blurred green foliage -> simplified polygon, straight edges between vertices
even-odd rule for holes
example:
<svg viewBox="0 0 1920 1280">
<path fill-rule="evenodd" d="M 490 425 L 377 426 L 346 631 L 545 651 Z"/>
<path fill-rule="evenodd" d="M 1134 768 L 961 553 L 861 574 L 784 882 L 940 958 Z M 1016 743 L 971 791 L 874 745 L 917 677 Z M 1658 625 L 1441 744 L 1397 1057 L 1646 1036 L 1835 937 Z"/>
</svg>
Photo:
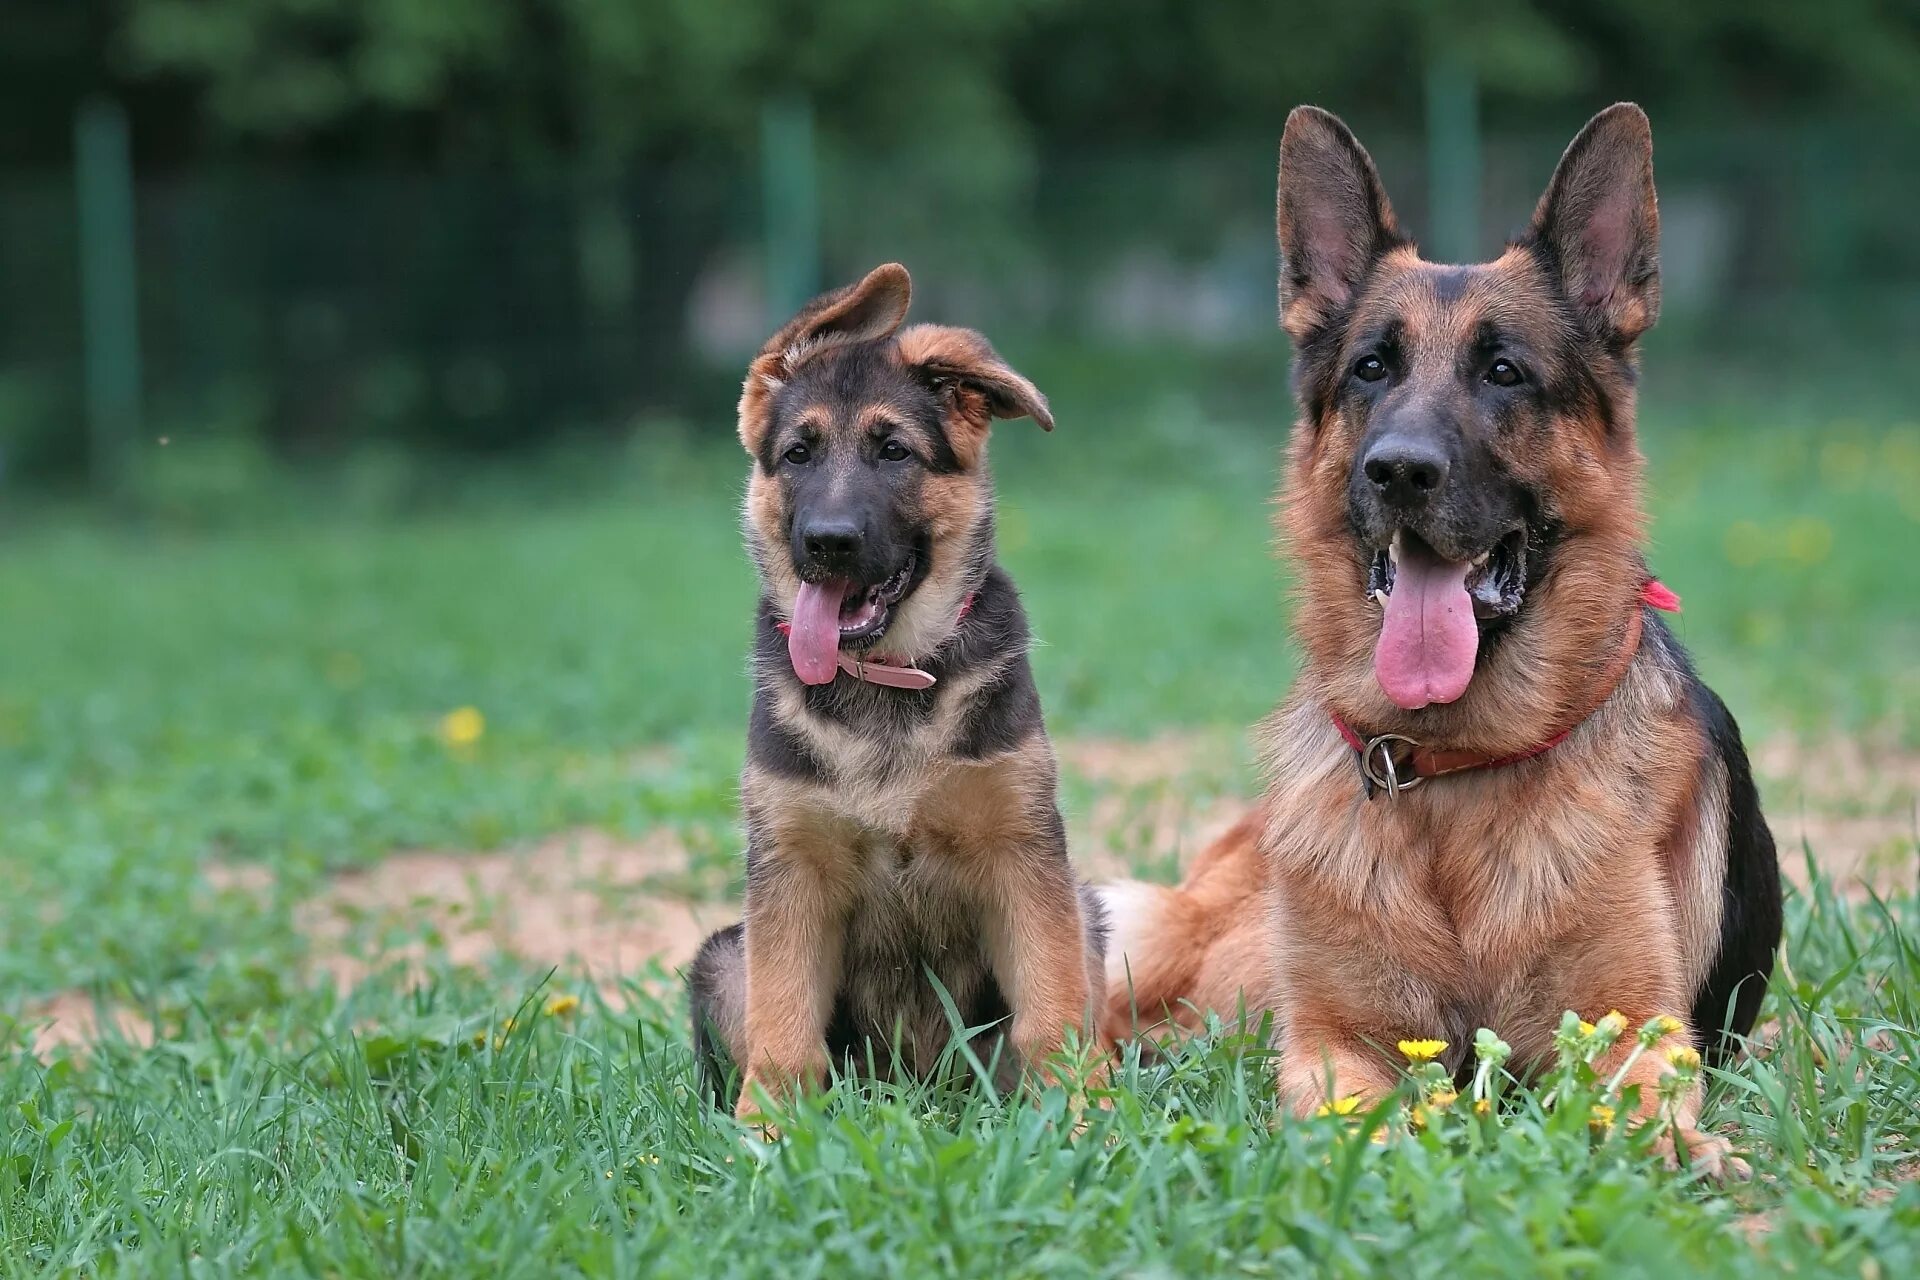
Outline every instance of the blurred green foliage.
<svg viewBox="0 0 1920 1280">
<path fill-rule="evenodd" d="M 1287 108 L 1313 99 L 1352 118 L 1381 161 L 1403 220 L 1418 234 L 1428 226 L 1423 82 L 1437 63 L 1466 69 L 1480 89 L 1486 248 L 1519 222 L 1579 120 L 1612 98 L 1639 98 L 1654 113 L 1669 240 L 1668 325 L 1777 391 L 1827 359 L 1820 347 L 1867 348 L 1917 322 L 1920 249 L 1907 227 L 1920 197 L 1920 8 L 1857 0 L 1817 5 L 1548 0 L 1181 3 L 1177 0 L 645 0 L 8 0 L 0 80 L 0 483 L 79 476 L 85 455 L 71 128 L 80 104 L 102 94 L 127 106 L 138 178 L 136 237 L 150 435 L 263 441 L 273 457 L 308 459 L 372 442 L 492 450 L 629 425 L 645 412 L 724 421 L 740 354 L 766 326 L 761 127 L 767 103 L 805 101 L 816 123 L 823 285 L 893 257 L 914 267 L 922 314 L 979 325 L 1007 343 L 1038 334 L 1112 354 L 1153 342 L 1273 360 L 1272 146 Z M 1897 400 L 1883 377 L 1852 385 Z"/>
<path fill-rule="evenodd" d="M 970 152 L 1050 137 L 1199 137 L 1271 125 L 1296 100 L 1321 97 L 1404 111 L 1416 105 L 1420 72 L 1436 54 L 1466 62 L 1502 101 L 1574 101 L 1599 93 L 1633 93 L 1660 109 L 1718 112 L 1843 104 L 1920 111 L 1920 27 L 1911 8 L 1859 0 L 1813 6 L 1701 0 L 1682 5 L 1645 0 L 1603 5 L 1551 0 L 1385 0 L 1276 4 L 1266 0 L 932 0 L 907 6 L 858 0 L 540 0 L 527 3 L 444 4 L 439 0 L 133 0 L 118 33 L 129 75 L 174 77 L 192 88 L 218 127 L 235 137 L 294 139 L 354 135 L 377 154 L 381 122 L 399 125 L 414 147 L 518 159 L 552 150 L 610 153 L 751 142 L 759 103 L 772 92 L 808 93 L 835 134 L 873 145 L 905 142 L 948 147 L 948 161 L 966 166 Z"/>
</svg>

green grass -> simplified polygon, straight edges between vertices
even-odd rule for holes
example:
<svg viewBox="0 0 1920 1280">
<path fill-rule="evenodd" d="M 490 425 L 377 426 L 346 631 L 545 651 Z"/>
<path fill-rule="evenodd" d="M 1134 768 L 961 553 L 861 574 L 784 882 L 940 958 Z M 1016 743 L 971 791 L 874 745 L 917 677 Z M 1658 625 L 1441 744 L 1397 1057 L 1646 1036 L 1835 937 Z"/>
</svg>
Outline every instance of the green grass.
<svg viewBox="0 0 1920 1280">
<path fill-rule="evenodd" d="M 590 1000 L 570 1018 L 531 1017 L 541 976 L 507 962 L 482 974 L 441 969 L 424 990 L 379 977 L 340 997 L 305 977 L 292 907 L 328 874 L 406 847 L 487 848 L 587 825 L 636 836 L 665 824 L 729 875 L 751 583 L 736 536 L 741 467 L 725 448 L 648 435 L 627 453 L 508 482 L 453 470 L 415 483 L 406 517 L 331 508 L 329 491 L 276 488 L 279 514 L 158 501 L 137 523 L 60 511 L 16 522 L 0 545 L 0 1012 L 76 987 L 146 1010 L 161 1039 L 38 1060 L 0 1029 L 0 1274 L 311 1272 L 315 1274 L 1179 1274 L 1198 1272 L 1752 1273 L 1751 1235 L 1769 1268 L 1823 1274 L 1912 1273 L 1920 1234 L 1920 1191 L 1898 1179 L 1918 1156 L 1919 913 L 1909 892 L 1878 906 L 1816 893 L 1791 904 L 1793 985 L 1776 983 L 1777 1046 L 1716 1083 L 1714 1117 L 1752 1151 L 1761 1182 L 1730 1194 L 1654 1172 L 1644 1154 L 1524 1104 L 1481 1146 L 1434 1134 L 1375 1147 L 1326 1124 L 1276 1125 L 1260 1058 L 1226 1037 L 1134 1074 L 1077 1138 L 1057 1110 L 921 1090 L 838 1090 L 765 1150 L 693 1099 L 680 1010 L 636 984 L 623 1012 Z M 1143 401 L 1109 419 L 1061 398 L 1054 437 L 1009 425 L 996 441 L 1004 549 L 1043 640 L 1034 660 L 1055 734 L 1147 737 L 1176 727 L 1237 731 L 1272 706 L 1290 679 L 1283 581 L 1268 552 L 1268 499 L 1281 427 L 1217 424 L 1182 402 Z M 1651 426 L 1654 568 L 1687 599 L 1679 630 L 1752 736 L 1854 733 L 1920 741 L 1920 623 L 1909 554 L 1920 531 L 1920 427 L 1783 420 L 1705 413 Z M 259 863 L 277 876 L 268 899 L 211 884 L 209 866 Z M 486 733 L 468 749 L 442 740 L 441 717 L 466 705 L 484 712 Z M 524 997 L 531 1003 L 496 1048 L 491 1033 Z M 1246 787 L 1240 763 L 1201 787 Z M 1090 804 L 1090 784 L 1069 778 L 1068 805 Z"/>
</svg>

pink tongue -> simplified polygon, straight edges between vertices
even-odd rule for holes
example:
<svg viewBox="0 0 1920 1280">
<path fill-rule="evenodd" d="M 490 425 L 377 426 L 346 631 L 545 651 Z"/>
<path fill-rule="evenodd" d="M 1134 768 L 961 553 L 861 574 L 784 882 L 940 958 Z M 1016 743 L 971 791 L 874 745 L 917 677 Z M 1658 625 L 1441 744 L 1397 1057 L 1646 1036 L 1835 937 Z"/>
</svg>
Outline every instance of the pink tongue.
<svg viewBox="0 0 1920 1280">
<path fill-rule="evenodd" d="M 829 579 L 819 583 L 802 583 L 794 604 L 788 637 L 790 658 L 796 674 L 804 684 L 819 685 L 831 682 L 836 677 L 840 633 L 839 620 L 841 605 L 851 585 L 846 579 Z"/>
<path fill-rule="evenodd" d="M 1445 561 L 1413 538 L 1404 538 L 1375 653 L 1374 670 L 1381 688 L 1399 707 L 1412 710 L 1434 703 L 1452 703 L 1464 693 L 1473 675 L 1477 653 L 1478 635 L 1470 597 L 1464 586 L 1469 563 Z"/>
</svg>

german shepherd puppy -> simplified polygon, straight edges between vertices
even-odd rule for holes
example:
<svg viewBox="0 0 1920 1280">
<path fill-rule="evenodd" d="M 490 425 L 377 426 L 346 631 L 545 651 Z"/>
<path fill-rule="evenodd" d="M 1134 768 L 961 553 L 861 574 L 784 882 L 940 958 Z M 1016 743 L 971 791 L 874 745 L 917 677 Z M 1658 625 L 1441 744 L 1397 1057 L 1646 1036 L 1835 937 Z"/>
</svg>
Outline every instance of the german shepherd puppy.
<svg viewBox="0 0 1920 1280">
<path fill-rule="evenodd" d="M 1481 1024 L 1512 1042 L 1518 1065 L 1549 1059 L 1560 1013 L 1684 1016 L 1698 1048 L 1723 1052 L 1752 1027 L 1781 933 L 1779 870 L 1735 722 L 1652 609 L 1678 604 L 1646 571 L 1635 424 L 1636 341 L 1658 314 L 1657 219 L 1649 123 L 1639 107 L 1622 103 L 1594 117 L 1566 151 L 1526 231 L 1490 264 L 1429 264 L 1399 228 L 1370 158 L 1339 119 L 1311 107 L 1292 112 L 1281 144 L 1277 203 L 1282 323 L 1294 343 L 1298 405 L 1277 522 L 1298 572 L 1294 628 L 1304 662 L 1292 694 L 1260 730 L 1270 783 L 1263 808 L 1203 853 L 1181 889 L 1114 885 L 1106 1021 L 1116 1035 L 1139 1013 L 1195 1025 L 1199 1011 L 1273 1010 L 1280 1046 L 1279 1090 L 1295 1109 L 1395 1088 L 1397 1040 L 1442 1037 L 1458 1072 Z M 1697 1132 L 1697 1095 L 1671 1117 L 1695 1161 L 1736 1172 L 1721 1141 Z M 1665 1058 L 1647 1053 L 1627 1075 L 1651 1115 Z"/>
<path fill-rule="evenodd" d="M 748 846 L 745 920 L 706 939 L 688 977 L 696 1049 L 705 1083 L 719 1103 L 730 1069 L 739 1071 L 738 1115 L 760 1112 L 760 1098 L 820 1083 L 831 1063 L 928 1075 L 953 1037 L 933 976 L 969 1028 L 997 1023 L 983 1057 L 1005 1045 L 1002 1066 L 1046 1070 L 1068 1027 L 1086 1027 L 1102 970 L 1103 922 L 1069 863 L 1056 797 L 1056 769 L 1028 659 L 1029 631 L 1014 585 L 995 561 L 993 500 L 986 453 L 992 420 L 1027 417 L 1052 430 L 1047 400 L 976 332 L 927 324 L 900 329 L 911 297 L 908 272 L 892 263 L 812 302 L 770 340 L 750 365 L 739 406 L 739 437 L 753 462 L 745 506 L 745 538 L 762 586 L 752 656 L 755 689 L 741 792 Z"/>
</svg>

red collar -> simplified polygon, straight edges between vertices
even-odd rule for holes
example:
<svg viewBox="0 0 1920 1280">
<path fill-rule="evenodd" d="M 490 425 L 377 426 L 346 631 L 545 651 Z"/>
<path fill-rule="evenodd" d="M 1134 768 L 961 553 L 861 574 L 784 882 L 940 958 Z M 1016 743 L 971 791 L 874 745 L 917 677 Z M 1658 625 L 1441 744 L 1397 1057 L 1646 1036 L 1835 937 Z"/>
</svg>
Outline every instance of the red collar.
<svg viewBox="0 0 1920 1280">
<path fill-rule="evenodd" d="M 930 672 L 908 665 L 905 661 L 878 654 L 855 657 L 841 652 L 836 659 L 841 671 L 869 684 L 917 691 L 932 687 L 938 681 Z M 954 622 L 955 628 L 969 615 L 977 598 L 977 591 L 964 597 Z M 776 628 L 782 635 L 789 634 L 791 627 L 789 622 L 776 622 Z"/>
<path fill-rule="evenodd" d="M 1621 648 L 1598 687 L 1598 695 L 1582 713 L 1563 728 L 1532 747 L 1513 754 L 1498 757 L 1475 751 L 1432 748 L 1404 735 L 1388 733 L 1365 738 L 1336 713 L 1328 712 L 1334 726 L 1358 757 L 1370 799 L 1377 787 L 1394 797 L 1430 778 L 1472 770 L 1502 767 L 1534 758 L 1561 744 L 1609 698 L 1637 654 L 1643 628 L 1642 609 L 1631 611 Z M 1639 604 L 1666 612 L 1680 612 L 1681 601 L 1675 592 L 1651 576 L 1643 582 L 1639 595 Z"/>
</svg>

